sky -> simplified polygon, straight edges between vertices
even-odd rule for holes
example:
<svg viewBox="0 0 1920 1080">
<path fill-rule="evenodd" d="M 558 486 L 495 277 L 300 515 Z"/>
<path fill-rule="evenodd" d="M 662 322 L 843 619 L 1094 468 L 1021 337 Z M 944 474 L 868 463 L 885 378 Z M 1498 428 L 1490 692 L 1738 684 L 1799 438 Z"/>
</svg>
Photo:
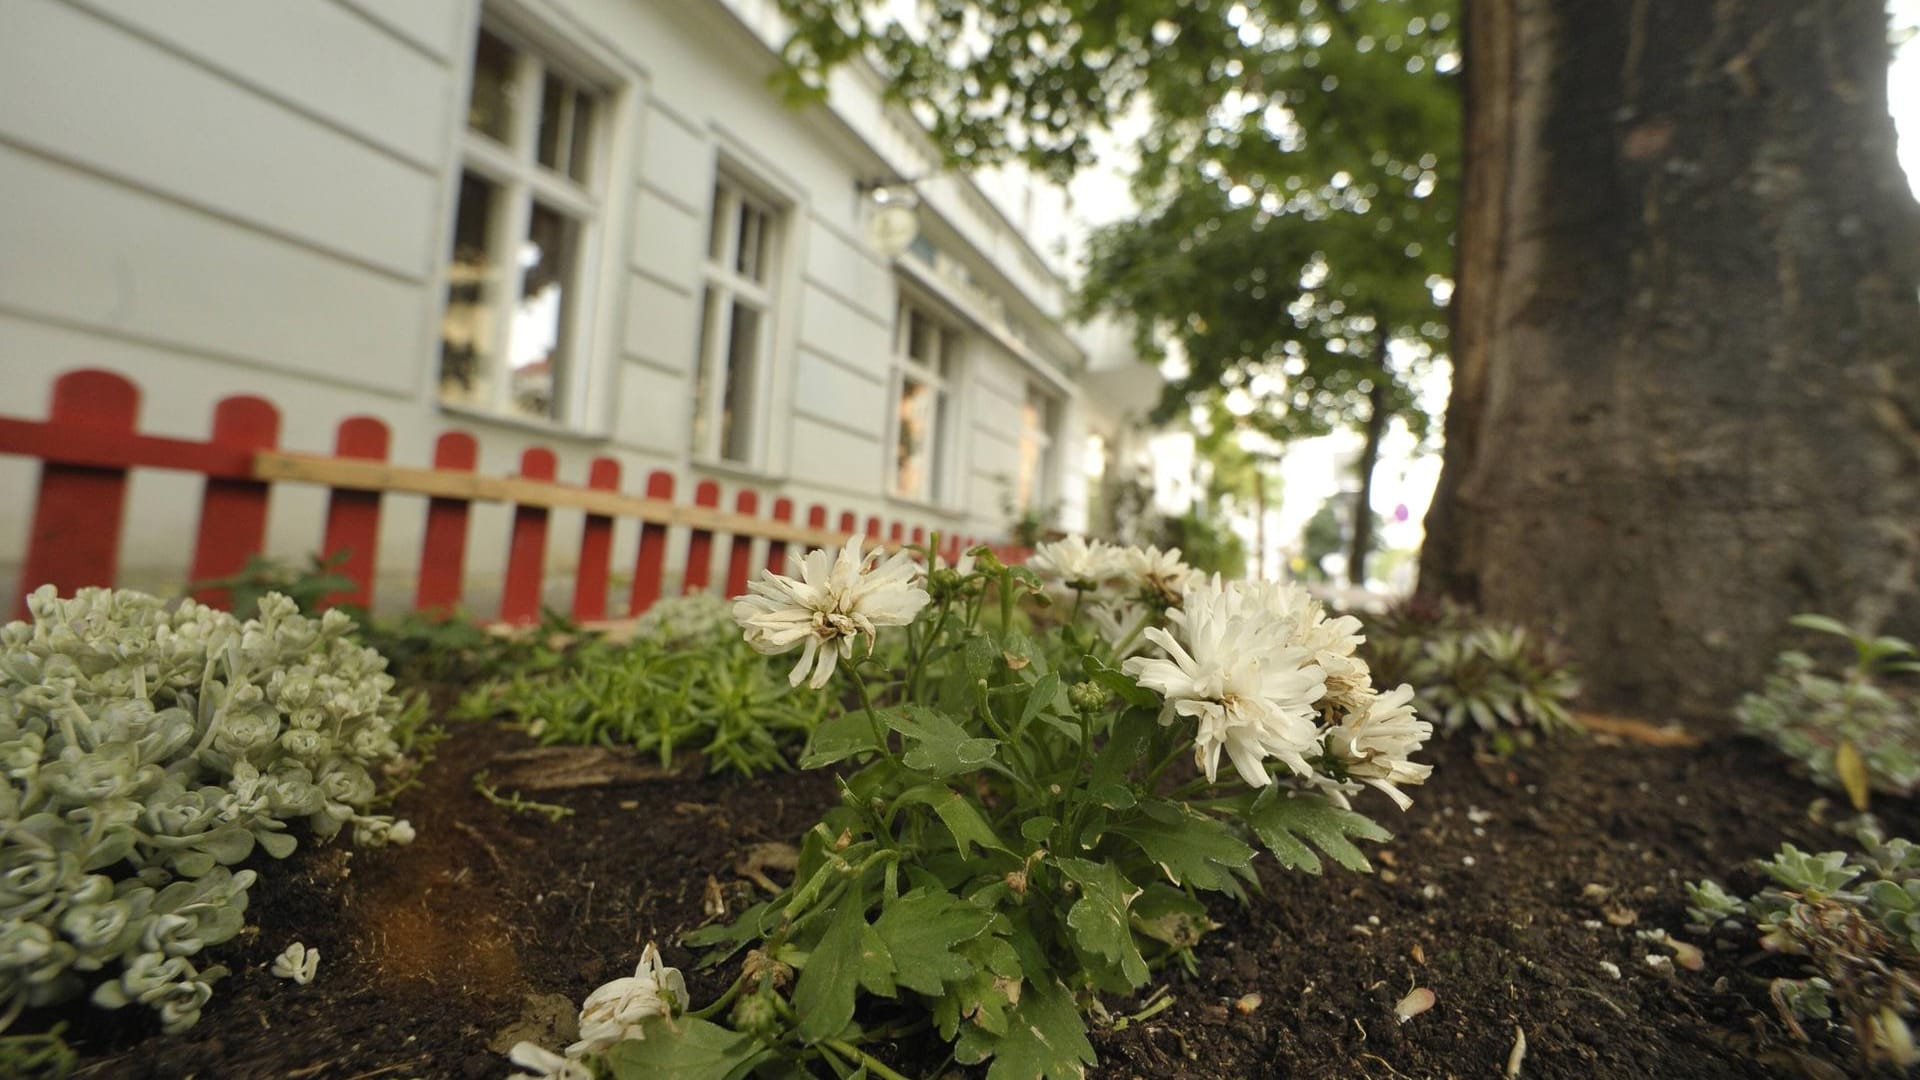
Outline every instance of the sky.
<svg viewBox="0 0 1920 1080">
<path fill-rule="evenodd" d="M 1360 441 L 1357 433 L 1348 432 L 1291 444 L 1281 464 L 1281 502 L 1269 513 L 1268 536 L 1290 546 L 1327 498 L 1351 486 L 1350 465 Z M 1416 550 L 1423 538 L 1422 521 L 1440 471 L 1438 444 L 1420 445 L 1398 424 L 1385 441 L 1375 479 L 1373 506 L 1386 520 L 1383 548 Z M 1916 198 L 1920 198 L 1920 0 L 1889 0 L 1888 9 L 1898 45 L 1889 72 L 1890 110 L 1899 134 L 1899 158 Z M 1111 222 L 1135 210 L 1125 180 L 1133 159 L 1129 149 L 1147 124 L 1142 114 L 1125 123 L 1098 146 L 1101 164 L 1078 175 L 1069 187 L 1078 223 L 1087 228 Z M 1191 439 L 1163 436 L 1155 445 L 1157 473 L 1179 473 L 1190 467 Z M 1418 389 L 1433 416 L 1442 412 L 1450 376 L 1442 363 Z M 1395 589 L 1411 588 L 1411 564 L 1382 584 Z M 1240 529 L 1252 545 L 1253 523 L 1245 520 Z"/>
</svg>

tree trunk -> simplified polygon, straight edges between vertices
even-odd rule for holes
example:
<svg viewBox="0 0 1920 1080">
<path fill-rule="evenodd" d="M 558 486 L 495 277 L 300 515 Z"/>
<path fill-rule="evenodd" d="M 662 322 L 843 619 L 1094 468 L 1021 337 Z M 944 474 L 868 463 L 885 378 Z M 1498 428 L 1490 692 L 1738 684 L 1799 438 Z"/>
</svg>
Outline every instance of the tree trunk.
<svg viewBox="0 0 1920 1080">
<path fill-rule="evenodd" d="M 1573 0 L 1469 0 L 1466 6 L 1467 160 L 1454 306 L 1455 383 L 1447 421 L 1446 458 L 1422 560 L 1421 591 L 1474 601 L 1488 612 L 1554 630 L 1573 650 L 1595 702 L 1653 713 L 1724 712 L 1795 636 L 1783 624 L 1793 612 L 1822 611 L 1873 629 L 1920 630 L 1920 212 L 1896 163 L 1886 84 L 1886 17 L 1881 0 L 1578 3 Z"/>
<path fill-rule="evenodd" d="M 1376 361 L 1382 368 L 1382 376 L 1374 379 L 1369 396 L 1370 413 L 1365 427 L 1363 448 L 1357 464 L 1359 490 L 1355 497 L 1353 525 L 1347 568 L 1348 582 L 1356 588 L 1364 588 L 1367 580 L 1366 566 L 1374 541 L 1374 516 L 1371 505 L 1374 472 L 1388 419 L 1384 373 L 1385 339 L 1383 334 L 1376 350 Z"/>
</svg>

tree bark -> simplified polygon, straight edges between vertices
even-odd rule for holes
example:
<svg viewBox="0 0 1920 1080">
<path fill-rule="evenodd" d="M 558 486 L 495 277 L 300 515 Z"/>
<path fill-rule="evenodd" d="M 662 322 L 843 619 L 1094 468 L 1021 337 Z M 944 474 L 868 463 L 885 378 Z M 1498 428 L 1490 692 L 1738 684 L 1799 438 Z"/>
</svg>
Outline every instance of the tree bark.
<svg viewBox="0 0 1920 1080">
<path fill-rule="evenodd" d="M 1369 394 L 1370 413 L 1365 427 L 1363 448 L 1356 467 L 1359 479 L 1359 489 L 1355 497 L 1353 525 L 1347 565 L 1348 583 L 1357 588 L 1364 588 L 1367 580 L 1366 566 L 1374 541 L 1374 516 L 1371 505 L 1375 469 L 1388 418 L 1385 381 L 1382 377 L 1375 379 Z M 1384 368 L 1385 340 L 1383 335 L 1376 351 L 1376 362 Z"/>
<path fill-rule="evenodd" d="M 1912 635 L 1920 625 L 1920 212 L 1898 167 L 1888 109 L 1886 17 L 1881 0 L 1580 3 L 1575 0 L 1468 0 L 1466 26 L 1466 170 L 1454 310 L 1455 383 L 1446 424 L 1446 456 L 1422 558 L 1421 592 L 1474 601 L 1485 611 L 1555 631 L 1573 650 L 1595 703 L 1657 713 L 1723 713 L 1793 638 L 1784 621 L 1796 611 L 1823 611 L 1868 628 Z"/>
</svg>

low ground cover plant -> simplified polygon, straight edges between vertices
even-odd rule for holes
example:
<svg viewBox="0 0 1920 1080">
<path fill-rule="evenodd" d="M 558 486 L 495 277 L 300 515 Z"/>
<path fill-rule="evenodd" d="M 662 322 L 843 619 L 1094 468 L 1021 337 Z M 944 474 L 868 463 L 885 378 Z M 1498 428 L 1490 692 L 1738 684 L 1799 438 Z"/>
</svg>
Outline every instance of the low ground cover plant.
<svg viewBox="0 0 1920 1080">
<path fill-rule="evenodd" d="M 1793 617 L 1792 625 L 1845 640 L 1852 650 L 1852 662 L 1837 670 L 1798 650 L 1782 653 L 1761 691 L 1746 696 L 1734 710 L 1745 731 L 1770 742 L 1804 766 L 1816 783 L 1846 791 L 1858 809 L 1865 810 L 1870 792 L 1910 797 L 1920 785 L 1920 679 L 1920 654 L 1912 644 L 1897 638 L 1864 634 L 1832 618 L 1810 614 Z"/>
<path fill-rule="evenodd" d="M 374 810 L 379 780 L 399 761 L 406 711 L 378 654 L 353 642 L 346 615 L 302 616 L 291 599 L 271 592 L 258 600 L 258 617 L 247 620 L 187 600 L 171 611 L 161 599 L 128 590 L 83 589 L 67 600 L 46 586 L 29 597 L 31 619 L 0 627 L 0 765 L 10 780 L 0 791 L 0 1032 L 29 1007 L 59 1003 L 86 994 L 106 1009 L 138 1003 L 155 1011 L 165 1032 L 175 1033 L 195 1024 L 223 968 L 197 966 L 197 956 L 241 931 L 254 869 L 234 869 L 258 848 L 277 859 L 291 854 L 301 832 L 323 841 L 346 829 L 364 846 L 408 842 L 412 827 Z"/>
<path fill-rule="evenodd" d="M 1483 733 L 1531 729 L 1550 734 L 1575 729 L 1570 710 L 1579 693 L 1579 682 L 1569 663 L 1548 643 L 1519 626 L 1490 620 L 1458 604 L 1414 599 L 1371 622 L 1364 653 L 1382 682 L 1405 682 L 1415 687 L 1417 708 L 1449 734 L 1470 724 Z"/>
<path fill-rule="evenodd" d="M 709 771 L 741 774 L 790 768 L 825 711 L 828 701 L 823 696 L 793 694 L 782 667 L 744 642 L 730 616 L 731 604 L 716 597 L 695 595 L 659 603 L 638 621 L 631 641 L 624 645 L 600 643 L 551 668 L 518 672 L 475 689 L 462 703 L 459 713 L 470 718 L 505 717 L 544 744 L 627 746 L 658 756 L 663 768 L 673 767 L 676 752 L 703 754 Z"/>
<path fill-rule="evenodd" d="M 1697 925 L 1757 942 L 1763 950 L 1797 960 L 1796 972 L 1771 979 L 1768 990 L 1784 1025 L 1803 1042 L 1809 1039 L 1809 1027 L 1841 1026 L 1848 1032 L 1867 1072 L 1883 1061 L 1905 1068 L 1920 1062 L 1909 1022 L 1920 1003 L 1920 848 L 1904 839 L 1887 839 L 1868 818 L 1856 832 L 1862 851 L 1802 852 L 1789 843 L 1759 865 L 1773 884 L 1747 898 L 1738 897 L 1711 880 L 1687 885 L 1691 916 Z"/>
<path fill-rule="evenodd" d="M 1432 730 L 1413 714 L 1411 686 L 1379 693 L 1358 656 L 1359 620 L 1330 617 L 1296 586 L 1199 579 L 1171 552 L 1111 548 L 1074 539 L 1041 547 L 1029 567 L 1006 567 L 983 548 L 951 567 L 926 552 L 881 557 L 859 543 L 806 555 L 795 576 L 761 575 L 732 611 L 755 651 L 793 662 L 786 681 L 830 703 L 801 764 L 840 771 L 842 802 L 804 835 L 793 883 L 772 899 L 687 938 L 713 966 L 738 959 L 738 974 L 724 995 L 694 1010 L 678 973 L 651 961 L 588 999 L 581 1026 L 597 1035 L 566 1049 L 517 1046 L 513 1059 L 537 1077 L 734 1077 L 824 1069 L 840 1077 L 900 1075 L 869 1051 L 874 1043 L 931 1028 L 962 1064 L 988 1063 L 991 1080 L 1078 1079 L 1094 1061 L 1087 1025 L 1106 1016 L 1101 997 L 1140 991 L 1211 929 L 1202 893 L 1246 896 L 1259 843 L 1288 867 L 1318 872 L 1322 857 L 1365 870 L 1360 842 L 1389 836 L 1349 802 L 1370 785 L 1402 805 L 1431 768 L 1409 760 Z"/>
</svg>

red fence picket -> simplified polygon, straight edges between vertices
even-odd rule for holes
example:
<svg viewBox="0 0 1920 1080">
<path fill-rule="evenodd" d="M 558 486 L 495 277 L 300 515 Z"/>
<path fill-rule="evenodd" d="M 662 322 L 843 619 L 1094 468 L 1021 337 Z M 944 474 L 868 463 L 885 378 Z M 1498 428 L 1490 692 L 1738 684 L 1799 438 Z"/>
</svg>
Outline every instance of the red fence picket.
<svg viewBox="0 0 1920 1080">
<path fill-rule="evenodd" d="M 270 486 L 262 481 L 210 475 L 205 482 L 190 580 L 201 581 L 230 577 L 242 571 L 248 560 L 264 550 Z M 210 443 L 250 455 L 255 451 L 273 448 L 277 442 L 280 418 L 278 410 L 264 399 L 252 395 L 225 398 L 216 405 Z M 205 587 L 194 594 L 200 602 L 224 608 L 230 606 L 229 589 Z"/>
<path fill-rule="evenodd" d="M 517 505 L 514 510 L 500 614 L 501 621 L 517 625 L 539 621 L 550 510 L 545 506 Z M 556 477 L 557 463 L 554 452 L 542 447 L 533 447 L 523 451 L 520 474 L 523 479 L 552 482 Z"/>
<path fill-rule="evenodd" d="M 583 527 L 572 612 L 574 620 L 584 622 L 601 620 L 606 617 L 608 580 L 614 524 L 612 517 L 603 514 L 587 513 Z M 615 459 L 600 457 L 590 462 L 588 487 L 595 490 L 619 491 L 620 465 Z"/>
<path fill-rule="evenodd" d="M 435 496 L 429 499 L 415 601 L 415 609 L 429 613 L 446 613 L 459 606 L 462 594 L 471 503 L 465 499 Z M 455 431 L 441 434 L 435 444 L 434 469 L 470 473 L 477 465 L 478 444 L 472 435 Z"/>
<path fill-rule="evenodd" d="M 777 574 L 787 574 L 787 558 L 788 544 L 783 540 L 769 539 L 765 565 L 770 572 Z M 789 524 L 793 521 L 794 504 L 790 498 L 780 497 L 775 500 L 772 512 L 773 521 L 783 524 Z M 808 523 L 810 527 L 824 529 L 826 509 L 816 505 L 809 514 Z"/>
<path fill-rule="evenodd" d="M 683 581 L 683 594 L 705 591 L 710 581 L 714 532 L 709 528 L 695 527 L 690 530 L 686 568 Z M 720 490 L 716 481 L 701 481 L 696 487 L 694 501 L 697 506 L 708 508 L 718 508 L 720 499 Z"/>
<path fill-rule="evenodd" d="M 353 582 L 353 587 L 333 593 L 321 601 L 322 608 L 348 604 L 371 608 L 377 553 L 381 499 L 380 491 L 335 488 L 330 494 L 321 556 L 335 571 Z M 389 430 L 382 421 L 369 417 L 353 417 L 342 422 L 337 430 L 335 455 L 342 458 L 385 461 L 389 451 Z"/>
<path fill-rule="evenodd" d="M 734 533 L 730 538 L 728 556 L 728 569 L 726 579 L 726 596 L 734 597 L 745 593 L 751 569 L 751 552 L 754 536 L 744 533 Z M 750 489 L 741 489 L 736 495 L 736 513 L 748 516 L 756 515 L 758 510 L 758 495 Z"/>
<path fill-rule="evenodd" d="M 642 526 L 630 599 L 629 617 L 636 617 L 647 611 L 660 597 L 662 592 L 668 539 L 667 525 L 646 521 Z M 646 497 L 669 502 L 674 494 L 675 482 L 672 475 L 664 471 L 655 471 L 649 475 L 646 487 Z"/>
<path fill-rule="evenodd" d="M 51 582 L 64 596 L 85 585 L 112 585 L 116 572 L 127 479 L 126 465 L 102 467 L 49 460 L 42 465 L 18 605 L 20 615 L 26 615 L 25 600 L 29 587 Z M 139 407 L 139 392 L 131 382 L 107 371 L 85 370 L 64 374 L 55 382 L 48 424 L 69 426 L 73 440 L 133 435 Z"/>
</svg>

